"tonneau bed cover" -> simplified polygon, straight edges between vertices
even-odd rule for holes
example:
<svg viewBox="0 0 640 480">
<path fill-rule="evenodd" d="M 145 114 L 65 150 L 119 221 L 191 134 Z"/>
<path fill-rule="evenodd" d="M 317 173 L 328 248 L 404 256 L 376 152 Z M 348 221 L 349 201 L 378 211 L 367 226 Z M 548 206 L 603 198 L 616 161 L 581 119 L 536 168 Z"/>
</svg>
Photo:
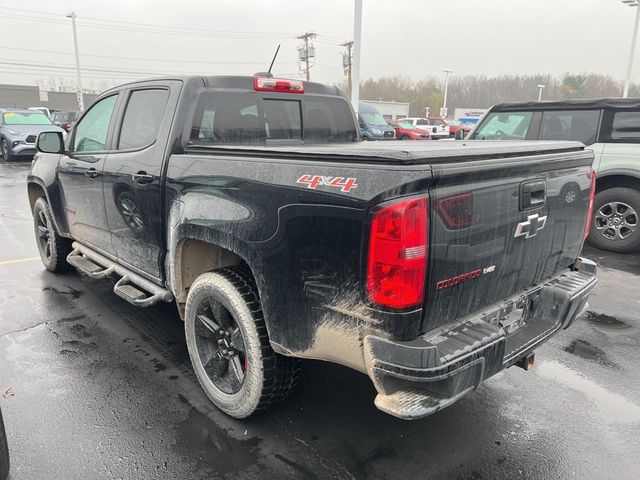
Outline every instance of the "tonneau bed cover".
<svg viewBox="0 0 640 480">
<path fill-rule="evenodd" d="M 228 155 L 291 158 L 311 160 L 321 156 L 325 161 L 328 157 L 342 161 L 391 163 L 398 164 L 450 163 L 456 161 L 507 158 L 517 156 L 523 156 L 581 151 L 585 148 L 581 142 L 559 141 L 442 141 L 420 142 L 393 141 L 389 142 L 364 142 L 344 144 L 309 145 L 192 145 L 187 148 L 187 153 L 202 153 Z"/>
</svg>

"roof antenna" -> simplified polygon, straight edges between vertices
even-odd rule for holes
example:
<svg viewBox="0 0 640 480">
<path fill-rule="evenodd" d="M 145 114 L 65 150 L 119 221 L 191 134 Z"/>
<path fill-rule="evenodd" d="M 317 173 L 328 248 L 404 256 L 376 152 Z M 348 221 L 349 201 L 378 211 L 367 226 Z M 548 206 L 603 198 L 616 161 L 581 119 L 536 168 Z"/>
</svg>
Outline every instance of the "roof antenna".
<svg viewBox="0 0 640 480">
<path fill-rule="evenodd" d="M 277 48 L 274 55 L 268 70 L 267 72 L 257 72 L 254 76 L 268 77 L 272 79 L 273 75 L 271 72 L 277 56 L 279 52 L 281 44 L 278 44 Z"/>
</svg>

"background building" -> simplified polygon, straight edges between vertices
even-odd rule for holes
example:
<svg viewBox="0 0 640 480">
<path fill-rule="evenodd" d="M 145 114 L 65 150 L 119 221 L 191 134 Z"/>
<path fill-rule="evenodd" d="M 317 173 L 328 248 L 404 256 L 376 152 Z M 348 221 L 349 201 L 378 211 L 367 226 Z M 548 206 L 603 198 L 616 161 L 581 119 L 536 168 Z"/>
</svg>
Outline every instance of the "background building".
<svg viewBox="0 0 640 480">
<path fill-rule="evenodd" d="M 42 90 L 37 86 L 20 85 L 0 84 L 0 107 L 4 107 L 13 108 L 41 106 L 49 108 L 51 110 L 78 110 L 78 103 L 75 91 L 50 91 Z M 85 91 L 83 95 L 84 99 L 84 105 L 87 106 L 91 104 L 100 93 L 93 90 L 90 94 Z"/>
</svg>

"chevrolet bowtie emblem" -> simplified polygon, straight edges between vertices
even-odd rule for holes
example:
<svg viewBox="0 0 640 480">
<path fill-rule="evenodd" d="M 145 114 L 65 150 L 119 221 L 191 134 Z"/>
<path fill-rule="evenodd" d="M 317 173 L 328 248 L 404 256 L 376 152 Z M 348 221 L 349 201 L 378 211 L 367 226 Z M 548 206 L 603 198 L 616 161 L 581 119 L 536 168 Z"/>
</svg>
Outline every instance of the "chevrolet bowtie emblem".
<svg viewBox="0 0 640 480">
<path fill-rule="evenodd" d="M 547 217 L 546 215 L 541 217 L 537 214 L 532 215 L 528 215 L 527 220 L 518 224 L 515 233 L 514 237 L 519 237 L 524 236 L 526 240 L 531 237 L 536 235 L 539 231 L 543 229 L 546 223 Z"/>
</svg>

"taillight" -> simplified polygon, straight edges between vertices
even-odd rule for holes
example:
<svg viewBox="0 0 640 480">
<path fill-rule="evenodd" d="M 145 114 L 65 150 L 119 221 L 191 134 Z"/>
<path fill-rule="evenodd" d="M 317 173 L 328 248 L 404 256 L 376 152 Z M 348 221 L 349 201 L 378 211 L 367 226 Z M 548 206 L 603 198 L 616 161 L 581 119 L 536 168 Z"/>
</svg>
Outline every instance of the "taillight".
<svg viewBox="0 0 640 480">
<path fill-rule="evenodd" d="M 304 93 L 304 86 L 302 81 L 281 79 L 272 78 L 254 77 L 254 89 L 258 91 L 265 91 L 285 93 L 297 93 L 301 94 Z"/>
<path fill-rule="evenodd" d="M 596 185 L 596 172 L 592 168 L 587 172 L 587 176 L 591 181 L 589 197 L 589 203 L 583 238 L 586 239 L 589 233 L 592 221 L 595 195 Z"/>
<path fill-rule="evenodd" d="M 382 207 L 375 212 L 371 223 L 367 272 L 367 292 L 370 300 L 379 305 L 395 308 L 406 308 L 420 305 L 423 300 L 426 277 L 428 246 L 428 198 L 421 197 L 397 202 Z"/>
<path fill-rule="evenodd" d="M 458 194 L 442 198 L 438 200 L 436 209 L 440 217 L 449 229 L 460 229 L 468 227 L 472 224 L 473 212 L 473 197 L 471 191 L 466 193 Z"/>
</svg>

